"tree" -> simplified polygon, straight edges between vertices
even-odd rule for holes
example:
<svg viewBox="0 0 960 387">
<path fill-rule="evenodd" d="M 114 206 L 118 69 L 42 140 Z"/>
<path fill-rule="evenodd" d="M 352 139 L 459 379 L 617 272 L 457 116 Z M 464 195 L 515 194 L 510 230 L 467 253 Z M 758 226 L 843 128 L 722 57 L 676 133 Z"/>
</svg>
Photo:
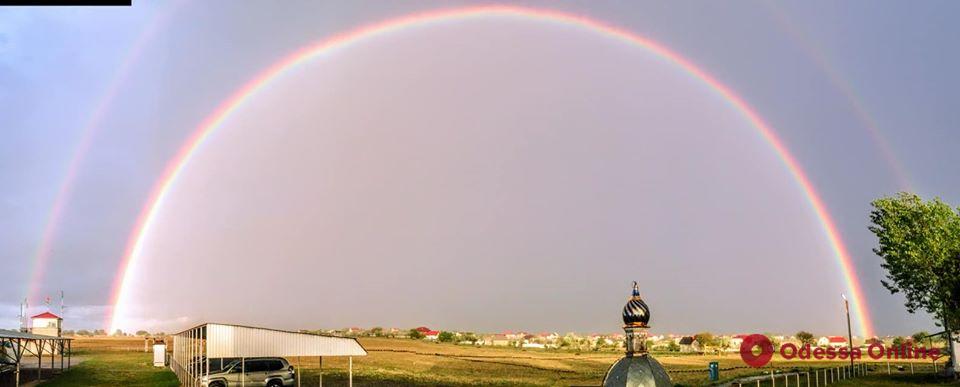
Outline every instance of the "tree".
<svg viewBox="0 0 960 387">
<path fill-rule="evenodd" d="M 804 331 L 800 331 L 795 334 L 796 339 L 800 341 L 801 344 L 808 344 L 813 345 L 816 341 L 814 337 L 811 333 Z"/>
<path fill-rule="evenodd" d="M 138 330 L 136 333 L 137 336 L 148 336 L 149 334 L 149 332 L 144 330 Z"/>
<path fill-rule="evenodd" d="M 901 336 L 896 336 L 892 341 L 892 346 L 897 347 L 899 347 L 905 343 L 905 338 Z"/>
<path fill-rule="evenodd" d="M 105 330 L 101 329 L 96 329 L 93 334 L 96 336 L 106 336 L 107 334 Z"/>
<path fill-rule="evenodd" d="M 886 280 L 880 282 L 892 293 L 902 293 L 906 299 L 905 305 L 910 314 L 920 310 L 925 311 L 942 323 L 948 335 L 960 326 L 960 212 L 937 198 L 925 201 L 915 194 L 900 193 L 895 196 L 872 201 L 873 210 L 869 216 L 872 224 L 868 229 L 878 237 L 878 246 L 872 250 L 883 259 L 882 267 L 887 271 Z M 956 357 L 956 346 L 949 339 L 950 352 Z"/>
<path fill-rule="evenodd" d="M 441 342 L 452 342 L 455 340 L 455 336 L 453 332 L 445 331 L 443 331 L 439 333 L 437 340 Z"/>
<path fill-rule="evenodd" d="M 668 351 L 673 352 L 678 352 L 680 351 L 680 347 L 678 343 L 672 340 L 670 340 L 667 347 Z"/>
<path fill-rule="evenodd" d="M 415 329 L 411 329 L 409 332 L 409 337 L 412 339 L 421 339 L 425 337 L 424 334 L 419 331 Z"/>
<path fill-rule="evenodd" d="M 709 332 L 702 332 L 694 335 L 694 338 L 699 342 L 701 346 L 711 346 L 715 344 L 715 338 L 713 334 Z"/>
<path fill-rule="evenodd" d="M 92 334 L 91 332 L 85 329 L 80 329 L 82 330 L 77 331 L 77 335 L 82 336 L 91 336 Z"/>
<path fill-rule="evenodd" d="M 926 337 L 929 336 L 929 333 L 925 331 L 921 331 L 914 333 L 911 337 L 913 340 L 915 345 L 921 345 L 924 340 L 926 340 Z"/>
<path fill-rule="evenodd" d="M 381 327 L 372 327 L 369 333 L 371 336 L 378 337 L 383 336 L 384 329 Z"/>
</svg>

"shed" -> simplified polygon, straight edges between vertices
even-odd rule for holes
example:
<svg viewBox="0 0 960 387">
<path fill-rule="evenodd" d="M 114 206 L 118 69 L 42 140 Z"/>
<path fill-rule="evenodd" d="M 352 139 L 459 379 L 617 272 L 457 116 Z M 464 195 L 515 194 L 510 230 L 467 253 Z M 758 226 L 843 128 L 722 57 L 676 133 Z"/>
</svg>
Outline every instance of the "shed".
<svg viewBox="0 0 960 387">
<path fill-rule="evenodd" d="M 274 329 L 229 324 L 205 323 L 173 335 L 173 351 L 170 366 L 184 387 L 200 386 L 202 378 L 211 374 L 211 369 L 216 370 L 220 364 L 211 364 L 211 360 L 236 359 L 243 361 L 248 358 L 269 357 L 306 357 L 315 356 L 320 358 L 322 379 L 322 357 L 327 356 L 349 356 L 350 371 L 350 380 L 352 386 L 352 357 L 368 355 L 356 339 Z M 296 378 L 301 376 L 299 371 Z"/>
<path fill-rule="evenodd" d="M 38 357 L 38 378 L 43 374 L 43 355 L 50 354 L 50 370 L 55 369 L 55 361 L 56 355 L 60 355 L 60 370 L 64 369 L 64 359 L 66 358 L 66 368 L 70 367 L 70 344 L 73 339 L 56 336 L 43 335 L 9 330 L 0 330 L 0 365 L 8 364 L 12 366 L 15 373 L 15 385 L 20 386 L 21 363 L 25 354 Z"/>
</svg>

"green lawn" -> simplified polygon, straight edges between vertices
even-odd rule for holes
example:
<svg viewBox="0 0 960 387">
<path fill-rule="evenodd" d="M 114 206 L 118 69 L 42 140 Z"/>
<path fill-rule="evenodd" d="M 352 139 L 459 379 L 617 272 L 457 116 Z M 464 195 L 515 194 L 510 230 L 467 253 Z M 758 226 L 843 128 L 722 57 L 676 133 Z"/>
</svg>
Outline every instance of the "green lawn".
<svg viewBox="0 0 960 387">
<path fill-rule="evenodd" d="M 152 354 L 140 352 L 96 352 L 83 354 L 87 360 L 49 381 L 39 385 L 46 387 L 89 386 L 162 386 L 177 387 L 179 383 L 174 373 L 167 368 L 152 367 Z"/>
<path fill-rule="evenodd" d="M 361 342 L 370 355 L 353 358 L 354 386 L 598 386 L 606 371 L 622 354 L 618 352 L 586 352 L 519 350 L 515 348 L 458 346 L 413 340 L 362 338 Z M 85 347 L 83 355 L 87 360 L 41 386 L 179 386 L 175 375 L 166 368 L 154 368 L 150 363 L 152 354 L 135 351 L 140 342 L 132 342 L 128 350 L 114 349 L 116 343 L 110 343 L 110 349 L 99 348 L 102 343 Z M 828 367 L 843 366 L 845 362 L 813 361 L 786 361 L 777 357 L 764 369 L 755 369 L 745 366 L 737 354 L 699 356 L 701 355 L 656 354 L 677 386 L 708 386 L 706 368 L 710 361 L 717 361 L 721 369 L 721 382 L 747 376 L 765 374 L 771 371 L 786 373 Z M 841 386 L 878 386 L 938 385 L 960 387 L 960 383 L 933 377 L 931 364 L 920 362 L 913 364 L 917 375 L 910 375 L 909 362 L 904 371 L 898 371 L 895 364 L 891 375 L 886 375 L 886 363 L 871 363 L 871 375 L 831 384 Z M 330 357 L 323 360 L 324 386 L 346 386 L 348 358 Z M 316 386 L 319 366 L 317 358 L 290 358 L 290 363 L 302 367 L 303 387 Z M 784 386 L 782 376 L 775 385 Z M 791 378 L 789 386 L 796 386 L 795 379 Z M 800 385 L 807 386 L 803 376 Z M 769 387 L 769 380 L 760 385 Z"/>
</svg>

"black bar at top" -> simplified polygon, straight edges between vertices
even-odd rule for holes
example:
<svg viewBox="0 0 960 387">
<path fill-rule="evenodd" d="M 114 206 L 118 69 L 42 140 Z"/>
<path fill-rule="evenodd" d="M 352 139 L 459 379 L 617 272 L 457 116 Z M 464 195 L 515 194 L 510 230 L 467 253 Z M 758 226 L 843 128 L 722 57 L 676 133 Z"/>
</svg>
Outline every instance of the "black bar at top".
<svg viewBox="0 0 960 387">
<path fill-rule="evenodd" d="M 132 6 L 132 0 L 0 0 L 0 6 Z"/>
</svg>

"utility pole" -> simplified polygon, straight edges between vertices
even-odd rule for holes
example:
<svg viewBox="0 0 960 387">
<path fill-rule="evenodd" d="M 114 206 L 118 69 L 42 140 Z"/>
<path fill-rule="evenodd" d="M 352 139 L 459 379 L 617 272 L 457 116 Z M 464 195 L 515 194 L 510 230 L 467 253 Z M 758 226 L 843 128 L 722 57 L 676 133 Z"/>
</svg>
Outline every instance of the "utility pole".
<svg viewBox="0 0 960 387">
<path fill-rule="evenodd" d="M 850 362 L 851 368 L 854 364 L 854 360 L 852 354 L 853 345 L 852 338 L 852 333 L 850 317 L 849 306 L 849 302 L 845 295 L 841 293 L 844 303 L 845 307 L 846 317 L 848 332 L 848 346 L 850 355 Z"/>
</svg>

